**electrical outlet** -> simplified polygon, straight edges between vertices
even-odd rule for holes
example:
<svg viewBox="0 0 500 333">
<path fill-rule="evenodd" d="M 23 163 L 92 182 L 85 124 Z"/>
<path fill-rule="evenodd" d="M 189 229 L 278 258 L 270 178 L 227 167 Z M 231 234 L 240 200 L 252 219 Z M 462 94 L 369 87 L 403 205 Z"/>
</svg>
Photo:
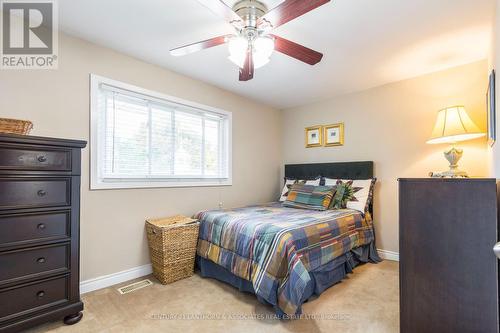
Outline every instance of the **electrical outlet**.
<svg viewBox="0 0 500 333">
<path fill-rule="evenodd" d="M 223 207 L 223 203 L 221 200 L 219 203 L 219 208 L 222 209 Z"/>
</svg>

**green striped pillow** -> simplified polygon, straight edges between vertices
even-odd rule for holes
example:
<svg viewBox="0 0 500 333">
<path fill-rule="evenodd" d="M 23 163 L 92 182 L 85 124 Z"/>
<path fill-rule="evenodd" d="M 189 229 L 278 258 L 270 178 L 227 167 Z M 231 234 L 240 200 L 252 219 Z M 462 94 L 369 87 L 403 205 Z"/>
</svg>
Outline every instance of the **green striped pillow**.
<svg viewBox="0 0 500 333">
<path fill-rule="evenodd" d="M 283 204 L 284 206 L 289 207 L 306 209 L 317 210 L 326 210 L 330 205 L 333 196 L 335 191 L 335 187 L 329 186 L 319 186 L 299 184 L 294 184 L 291 189 L 288 195 L 286 200 Z"/>
</svg>

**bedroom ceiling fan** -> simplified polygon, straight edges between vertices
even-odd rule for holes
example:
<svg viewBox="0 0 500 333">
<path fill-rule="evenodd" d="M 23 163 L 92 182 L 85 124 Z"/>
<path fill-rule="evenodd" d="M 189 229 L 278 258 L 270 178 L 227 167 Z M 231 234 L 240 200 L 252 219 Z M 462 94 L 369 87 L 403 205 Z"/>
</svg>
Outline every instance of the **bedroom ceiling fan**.
<svg viewBox="0 0 500 333">
<path fill-rule="evenodd" d="M 272 30 L 316 8 L 329 2 L 331 0 L 286 0 L 273 9 L 268 10 L 265 4 L 256 0 L 240 0 L 231 8 L 221 0 L 196 0 L 219 16 L 223 18 L 235 28 L 235 34 L 220 36 L 199 42 L 187 45 L 170 50 L 172 56 L 181 56 L 227 43 L 230 55 L 229 59 L 239 67 L 239 81 L 250 81 L 254 75 L 254 70 L 267 64 L 272 53 L 276 51 L 297 59 L 310 65 L 314 65 L 321 61 L 323 54 L 296 43 L 272 34 Z"/>
</svg>

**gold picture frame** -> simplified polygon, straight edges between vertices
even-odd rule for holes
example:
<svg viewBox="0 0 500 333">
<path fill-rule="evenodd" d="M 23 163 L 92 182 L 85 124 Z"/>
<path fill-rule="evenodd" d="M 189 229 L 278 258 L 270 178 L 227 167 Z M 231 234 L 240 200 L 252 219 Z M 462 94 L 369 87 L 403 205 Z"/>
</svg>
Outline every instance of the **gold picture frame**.
<svg viewBox="0 0 500 333">
<path fill-rule="evenodd" d="M 326 147 L 343 146 L 344 144 L 344 123 L 336 123 L 338 124 L 333 124 L 324 126 L 324 131 L 323 135 L 324 139 L 324 146 Z"/>
<path fill-rule="evenodd" d="M 321 147 L 323 144 L 323 130 L 322 126 L 311 126 L 313 127 L 309 127 L 305 128 L 305 144 L 306 148 Z"/>
</svg>

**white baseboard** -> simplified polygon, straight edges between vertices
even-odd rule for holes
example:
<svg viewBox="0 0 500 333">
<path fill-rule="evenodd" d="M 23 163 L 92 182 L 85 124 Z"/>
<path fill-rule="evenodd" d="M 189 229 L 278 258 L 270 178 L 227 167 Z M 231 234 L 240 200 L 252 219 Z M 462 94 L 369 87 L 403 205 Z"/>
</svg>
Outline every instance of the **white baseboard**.
<svg viewBox="0 0 500 333">
<path fill-rule="evenodd" d="M 119 272 L 83 281 L 80 284 L 80 290 L 81 294 L 87 293 L 96 290 L 104 288 L 127 281 L 151 274 L 152 272 L 152 268 L 151 264 L 141 266 Z"/>
<path fill-rule="evenodd" d="M 399 253 L 397 252 L 380 249 L 377 249 L 378 252 L 380 257 L 383 259 L 394 261 L 399 261 Z"/>
<path fill-rule="evenodd" d="M 82 294 L 101 289 L 124 282 L 141 277 L 152 274 L 152 268 L 151 264 L 141 266 L 119 272 L 83 281 L 80 284 L 80 290 L 81 294 Z M 377 250 L 381 258 L 384 259 L 394 261 L 399 261 L 399 253 L 397 252 L 380 249 Z"/>
</svg>

